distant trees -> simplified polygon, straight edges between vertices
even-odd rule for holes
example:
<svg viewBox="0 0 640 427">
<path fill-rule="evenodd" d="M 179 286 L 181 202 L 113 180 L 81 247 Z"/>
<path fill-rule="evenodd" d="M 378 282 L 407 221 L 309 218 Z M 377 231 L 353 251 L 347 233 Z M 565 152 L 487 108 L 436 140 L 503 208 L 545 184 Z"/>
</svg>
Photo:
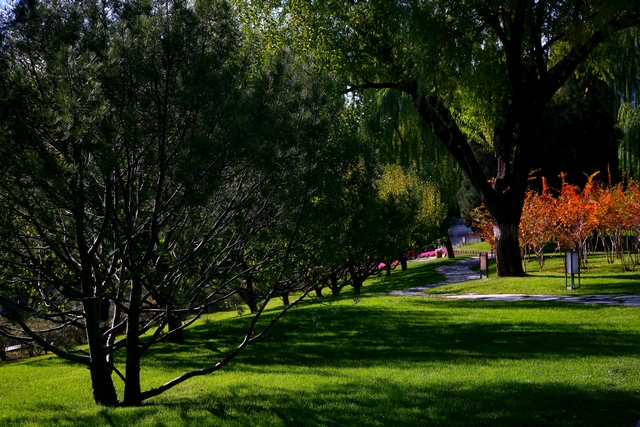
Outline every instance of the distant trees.
<svg viewBox="0 0 640 427">
<path fill-rule="evenodd" d="M 583 267 L 586 267 L 588 252 L 600 246 L 605 253 L 608 262 L 612 263 L 619 258 L 625 271 L 637 267 L 640 236 L 637 214 L 640 208 L 640 184 L 632 181 L 626 187 L 621 183 L 609 186 L 603 185 L 593 179 L 597 175 L 592 173 L 583 189 L 563 180 L 560 190 L 548 190 L 544 177 L 541 193 L 529 191 L 525 201 L 520 229 L 520 239 L 525 255 L 530 248 L 535 252 L 542 270 L 544 263 L 544 248 L 548 245 L 555 245 L 556 250 L 573 250 L 579 252 Z M 489 217 L 483 213 L 483 209 L 477 209 L 475 215 L 475 224 L 480 234 L 491 243 L 491 232 L 492 226 Z"/>
<path fill-rule="evenodd" d="M 301 59 L 283 49 L 257 55 L 251 38 L 241 32 L 231 7 L 225 1 L 105 2 L 88 0 L 77 2 L 20 2 L 2 27 L 0 49 L 0 184 L 0 314 L 8 320 L 0 324 L 0 334 L 18 342 L 33 345 L 89 368 L 95 403 L 136 405 L 194 376 L 214 372 L 227 364 L 242 348 L 256 340 L 291 306 L 286 306 L 266 322 L 258 323 L 268 302 L 297 290 L 303 296 L 332 273 L 330 259 L 344 238 L 332 231 L 340 228 L 348 207 L 349 181 L 359 179 L 362 152 L 345 115 L 343 98 L 336 96 L 335 80 L 313 68 L 310 58 Z M 143 391 L 144 354 L 152 346 L 169 339 L 180 342 L 182 330 L 206 312 L 238 302 L 241 295 L 254 311 L 236 349 L 199 370 L 190 371 L 166 383 Z M 48 334 L 67 327 L 84 331 L 89 352 L 65 348 L 47 338 Z M 113 373 L 125 383 L 122 400 L 117 396 Z M 123 364 L 114 362 L 116 353 L 122 356 Z"/>
<path fill-rule="evenodd" d="M 434 234 L 429 243 L 440 241 L 446 242 L 449 257 L 454 258 L 453 248 L 448 238 L 448 230 L 454 217 L 460 216 L 457 193 L 462 181 L 463 173 L 453 158 L 429 131 L 421 121 L 412 103 L 411 97 L 404 93 L 392 90 L 362 91 L 352 97 L 360 118 L 360 126 L 364 135 L 376 149 L 381 162 L 390 166 L 400 166 L 426 185 L 431 193 L 436 195 L 445 208 L 445 216 L 440 220 L 437 231 L 429 228 L 429 232 Z"/>
</svg>

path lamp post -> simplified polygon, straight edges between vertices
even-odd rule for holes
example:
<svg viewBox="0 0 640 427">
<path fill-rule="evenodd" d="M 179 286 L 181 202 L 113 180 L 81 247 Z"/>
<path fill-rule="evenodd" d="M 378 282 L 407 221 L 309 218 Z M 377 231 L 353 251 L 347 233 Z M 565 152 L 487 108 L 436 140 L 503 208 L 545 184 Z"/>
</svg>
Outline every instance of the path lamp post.
<svg viewBox="0 0 640 427">
<path fill-rule="evenodd" d="M 486 252 L 482 252 L 480 253 L 479 253 L 480 273 L 480 278 L 482 278 L 482 273 L 485 272 L 486 274 L 487 279 L 488 277 L 488 270 L 489 272 L 488 265 L 488 253 Z"/>
<path fill-rule="evenodd" d="M 566 251 L 565 254 L 564 264 L 565 266 L 565 286 L 567 290 L 577 289 L 580 288 L 580 276 L 579 255 L 578 251 Z M 578 277 L 577 286 L 575 284 L 575 278 L 576 273 Z M 569 274 L 571 277 L 570 285 L 568 282 L 568 278 Z"/>
</svg>

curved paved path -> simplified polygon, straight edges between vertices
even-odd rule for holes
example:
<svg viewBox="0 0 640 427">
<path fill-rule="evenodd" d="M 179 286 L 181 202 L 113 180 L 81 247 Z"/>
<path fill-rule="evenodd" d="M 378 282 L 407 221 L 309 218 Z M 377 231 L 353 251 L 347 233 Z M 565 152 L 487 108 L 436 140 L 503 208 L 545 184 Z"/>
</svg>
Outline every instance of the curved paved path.
<svg viewBox="0 0 640 427">
<path fill-rule="evenodd" d="M 446 280 L 441 282 L 400 290 L 393 291 L 387 294 L 389 295 L 404 296 L 425 296 L 424 291 L 436 287 L 444 285 L 467 281 L 479 278 L 479 274 L 472 271 L 470 268 L 479 263 L 476 258 L 466 258 L 457 262 L 439 267 L 436 271 L 445 276 Z M 429 261 L 420 261 L 424 263 Z"/>
<path fill-rule="evenodd" d="M 614 294 L 570 295 L 536 295 L 514 294 L 467 294 L 457 295 L 437 294 L 438 297 L 453 299 L 468 299 L 490 301 L 519 301 L 523 300 L 532 301 L 549 301 L 568 302 L 590 304 L 599 304 L 629 306 L 640 307 L 640 295 Z M 478 263 L 477 258 L 466 258 L 454 263 L 439 267 L 436 271 L 444 275 L 446 280 L 438 283 L 415 287 L 402 290 L 392 291 L 387 295 L 404 296 L 426 296 L 423 291 L 439 286 L 477 279 L 480 279 L 479 274 L 472 271 L 471 268 Z"/>
</svg>

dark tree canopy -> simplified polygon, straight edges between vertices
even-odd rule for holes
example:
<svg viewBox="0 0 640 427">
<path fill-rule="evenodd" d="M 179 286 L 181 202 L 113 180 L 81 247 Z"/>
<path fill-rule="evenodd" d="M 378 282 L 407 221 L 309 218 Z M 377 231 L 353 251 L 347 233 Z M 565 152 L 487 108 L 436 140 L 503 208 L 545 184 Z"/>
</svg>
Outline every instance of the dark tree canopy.
<svg viewBox="0 0 640 427">
<path fill-rule="evenodd" d="M 361 156 L 349 126 L 335 125 L 345 121 L 344 103 L 329 75 L 317 73 L 309 58 L 300 58 L 283 49 L 258 56 L 254 41 L 240 30 L 236 15 L 226 1 L 185 2 L 53 1 L 20 2 L 1 30 L 0 55 L 0 184 L 0 312 L 9 322 L 0 324 L 0 334 L 26 344 L 35 345 L 89 369 L 96 403 L 136 405 L 194 376 L 214 372 L 227 364 L 242 348 L 260 338 L 291 305 L 287 304 L 272 319 L 260 321 L 266 303 L 295 290 L 302 296 L 331 272 L 326 263 L 340 242 L 326 237 L 342 221 L 349 179 L 358 179 Z M 204 313 L 239 302 L 238 295 L 256 304 L 236 349 L 205 366 L 145 390 L 141 388 L 145 355 L 151 346 L 178 337 L 182 330 Z M 89 349 L 65 348 L 46 337 L 67 327 L 84 331 Z M 124 397 L 118 398 L 112 377 L 116 374 L 124 382 Z"/>
<path fill-rule="evenodd" d="M 623 0 L 599 0 L 588 2 L 556 2 L 525 0 L 442 0 L 424 1 L 298 2 L 264 0 L 269 17 L 276 16 L 271 28 L 292 46 L 325 54 L 326 66 L 340 70 L 345 82 L 345 92 L 359 93 L 370 90 L 393 89 L 409 95 L 420 118 L 458 163 L 490 212 L 494 226 L 498 274 L 504 276 L 524 274 L 519 257 L 518 228 L 534 151 L 538 148 L 537 132 L 547 105 L 554 95 L 599 46 L 611 40 L 616 33 L 638 24 L 640 2 Z M 496 174 L 492 177 L 485 175 L 469 144 L 469 139 L 476 139 L 489 146 L 495 155 Z"/>
<path fill-rule="evenodd" d="M 610 177 L 612 185 L 619 182 L 621 178 L 618 166 L 618 141 L 619 135 L 615 127 L 616 102 L 613 90 L 602 80 L 587 74 L 571 77 L 550 103 L 544 115 L 539 134 L 540 149 L 536 150 L 536 158 L 532 165 L 536 170 L 536 175 L 546 177 L 549 186 L 559 189 L 561 185 L 560 173 L 566 174 L 565 181 L 583 188 L 588 176 L 596 172 L 600 173 L 598 178 L 606 183 Z"/>
</svg>

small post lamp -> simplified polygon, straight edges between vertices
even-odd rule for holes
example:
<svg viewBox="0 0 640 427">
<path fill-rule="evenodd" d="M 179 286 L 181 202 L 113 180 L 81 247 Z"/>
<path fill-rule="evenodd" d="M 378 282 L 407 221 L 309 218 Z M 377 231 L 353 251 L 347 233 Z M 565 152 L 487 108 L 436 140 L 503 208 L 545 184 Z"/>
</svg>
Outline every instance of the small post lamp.
<svg viewBox="0 0 640 427">
<path fill-rule="evenodd" d="M 482 278 L 482 273 L 485 272 L 486 274 L 487 279 L 488 277 L 488 270 L 489 272 L 488 265 L 488 253 L 486 252 L 481 252 L 479 253 L 480 273 L 480 278 Z"/>
<path fill-rule="evenodd" d="M 580 281 L 579 254 L 577 251 L 565 251 L 565 286 L 567 290 L 577 289 L 580 288 Z M 577 273 L 578 278 L 577 287 L 575 284 L 575 280 L 574 278 Z M 569 274 L 571 277 L 570 285 L 568 282 L 568 278 Z"/>
</svg>

